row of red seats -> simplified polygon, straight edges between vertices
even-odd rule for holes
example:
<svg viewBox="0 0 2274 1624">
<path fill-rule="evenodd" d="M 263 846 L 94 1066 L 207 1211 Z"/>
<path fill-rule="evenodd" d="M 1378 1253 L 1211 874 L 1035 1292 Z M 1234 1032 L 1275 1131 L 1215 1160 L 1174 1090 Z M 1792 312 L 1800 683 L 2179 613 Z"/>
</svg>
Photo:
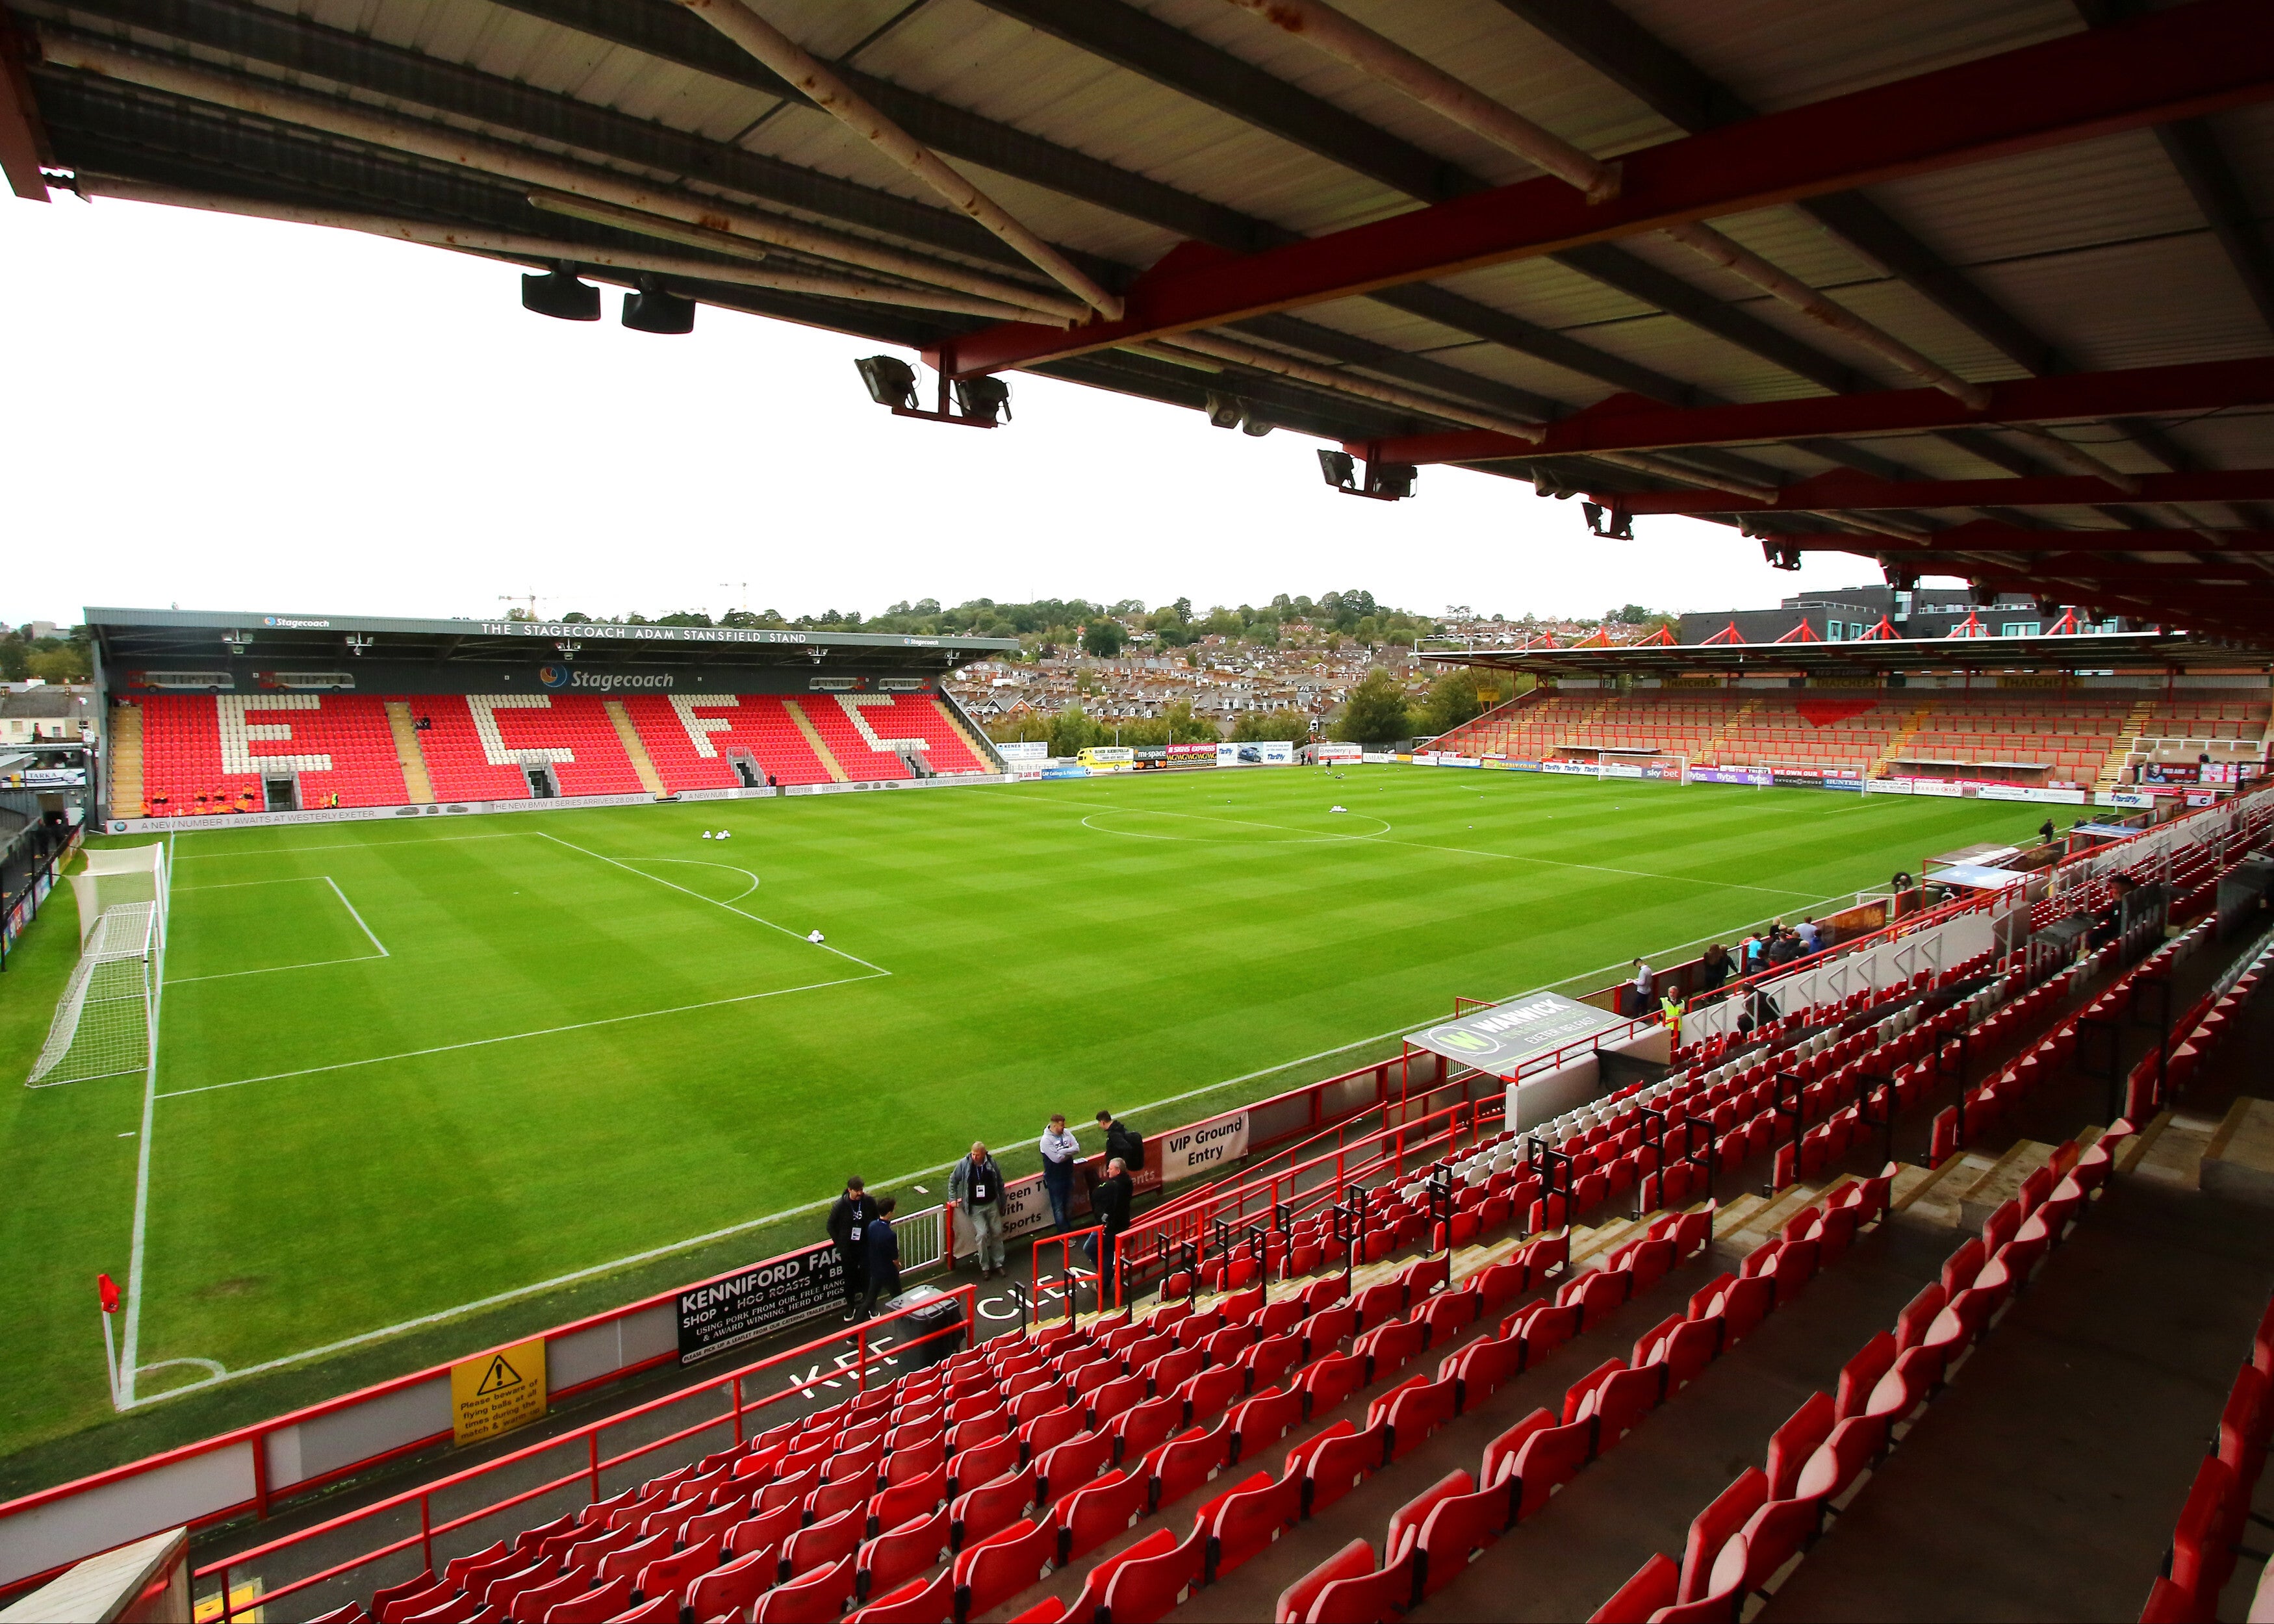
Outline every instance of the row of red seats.
<svg viewBox="0 0 2274 1624">
<path fill-rule="evenodd" d="M 1749 1598 L 1766 1591 L 1815 1540 L 1918 1410 L 1939 1390 L 1950 1373 L 2106 1181 L 2120 1132 L 2113 1130 L 2080 1156 L 2074 1143 L 2064 1146 L 1986 1221 L 1983 1235 L 1966 1240 L 1899 1316 L 1894 1330 L 1878 1335 L 1843 1367 L 1835 1394 L 1814 1393 L 1771 1439 L 1765 1469 L 1751 1467 L 1694 1519 L 1681 1563 L 1657 1553 L 1592 1617 L 1594 1624 L 1736 1624 Z"/>
<path fill-rule="evenodd" d="M 1367 1476 L 1401 1458 L 1458 1413 L 1468 1383 L 1483 1382 L 1480 1400 L 1528 1360 L 1537 1362 L 1627 1296 L 1661 1277 L 1680 1247 L 1703 1248 L 1711 1218 L 1700 1214 L 1668 1216 L 1659 1232 L 1615 1255 L 1607 1267 L 1565 1279 L 1555 1302 L 1535 1304 L 1502 1326 L 1501 1337 L 1457 1347 L 1439 1363 L 1436 1377 L 1409 1377 L 1370 1402 L 1364 1428 L 1341 1418 L 1289 1453 L 1283 1475 L 1257 1471 L 1203 1505 L 1186 1538 L 1160 1529 L 1090 1571 L 1073 1605 L 1048 1600 L 1018 1615 L 1023 1624 L 1159 1620 L 1189 1594 L 1236 1568 L 1301 1522 L 1325 1510 Z M 1246 1440 L 1228 1449 L 1215 1435 L 1188 1433 L 1164 1445 L 1164 1462 L 1181 1462 L 1185 1477 L 1153 1497 L 1153 1508 L 1285 1435 L 1297 1421 L 1322 1414 L 1400 1371 L 1431 1348 L 1451 1343 L 1525 1292 L 1568 1272 L 1569 1236 L 1544 1237 L 1454 1289 L 1447 1257 L 1427 1258 L 1317 1316 L 1306 1350 L 1323 1349 L 1284 1391 L 1251 1399 L 1232 1415 Z M 1111 1507 L 1099 1538 L 1129 1525 L 1111 1497 L 1129 1492 L 1103 1479 L 1087 1491 Z M 1466 1362 L 1476 1349 L 1487 1346 L 1502 1351 L 1498 1362 L 1472 1372 Z M 1261 1439 L 1249 1419 L 1269 1404 Z M 892 1616 L 910 1620 L 937 1616 L 919 1611 Z M 1349 1353 L 1330 1350 L 1347 1339 Z"/>
<path fill-rule="evenodd" d="M 2253 1492 L 2263 1472 L 2270 1433 L 2274 1435 L 2274 1302 L 2270 1303 L 2253 1337 L 2249 1359 L 2241 1365 L 2221 1413 L 2214 1446 L 2202 1461 L 2176 1524 L 2162 1575 L 2154 1580 L 2142 1624 L 2210 1624 L 2221 1590 L 2232 1575 L 2251 1512 Z M 2263 1582 L 2250 1616 L 2259 1617 L 2268 1591 Z"/>
<path fill-rule="evenodd" d="M 1566 1390 L 1560 1411 L 1537 1408 L 1485 1446 L 1477 1475 L 1457 1470 L 1398 1510 L 1389 1520 L 1379 1567 L 1370 1541 L 1354 1539 L 1281 1593 L 1273 1613 L 1279 1624 L 1352 1624 L 1394 1616 L 1447 1585 L 1503 1532 L 1546 1509 L 1551 1497 L 1782 1304 L 1795 1298 L 1818 1267 L 1838 1260 L 1858 1227 L 1883 1215 L 1890 1177 L 1845 1185 L 1834 1204 L 1795 1216 L 1796 1238 L 1774 1238 L 1746 1257 L 1741 1274 L 1724 1274 L 1692 1297 L 1688 1312 L 1673 1315 L 1637 1341 L 1631 1360 L 1609 1358 Z M 1510 1321 L 1501 1338 L 1477 1342 L 1441 1371 L 1440 1380 L 1458 1380 L 1460 1401 L 1487 1395 L 1530 1364 L 1525 1337 L 1555 1311 L 1537 1306 Z M 1585 1303 L 1588 1283 L 1614 1277 L 1608 1269 L 1572 1282 L 1585 1307 L 1577 1329 L 1591 1328 L 1615 1305 L 1606 1290 L 1600 1304 Z M 1671 1267 L 1679 1231 L 1653 1239 L 1669 1249 L 1661 1260 Z M 1702 1223 L 1690 1237 L 1702 1252 L 1707 1229 Z M 1645 1241 L 1626 1254 L 1638 1259 Z"/>
</svg>

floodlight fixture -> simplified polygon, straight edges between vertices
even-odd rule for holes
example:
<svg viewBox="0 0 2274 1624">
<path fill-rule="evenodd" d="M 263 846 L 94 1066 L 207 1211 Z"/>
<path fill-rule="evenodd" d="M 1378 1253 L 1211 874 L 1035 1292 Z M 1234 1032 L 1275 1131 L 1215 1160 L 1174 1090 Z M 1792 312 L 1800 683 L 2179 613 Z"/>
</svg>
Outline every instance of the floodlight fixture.
<svg viewBox="0 0 2274 1624">
<path fill-rule="evenodd" d="M 562 261 L 550 273 L 523 274 L 522 278 L 522 302 L 525 309 L 560 320 L 591 322 L 601 319 L 601 294 L 598 286 L 580 281 L 571 262 Z"/>
<path fill-rule="evenodd" d="M 1787 545 L 1779 545 L 1773 539 L 1763 538 L 1762 546 L 1765 560 L 1772 568 L 1796 573 L 1802 568 L 1801 553 L 1797 548 Z"/>
<path fill-rule="evenodd" d="M 1005 380 L 991 375 L 954 380 L 953 388 L 959 411 L 965 419 L 991 425 L 999 420 L 1008 421 L 1012 415 L 1009 409 L 1010 389 Z"/>
<path fill-rule="evenodd" d="M 1243 415 L 1240 424 L 1241 432 L 1246 436 L 1259 438 L 1269 434 L 1276 425 L 1271 419 L 1261 415 L 1252 404 L 1243 402 Z"/>
<path fill-rule="evenodd" d="M 1205 412 L 1212 427 L 1229 430 L 1239 426 L 1244 414 L 1244 405 L 1236 395 L 1211 391 L 1205 395 Z"/>
<path fill-rule="evenodd" d="M 1969 595 L 1972 605 L 1977 607 L 1992 606 L 1996 604 L 2000 594 L 1996 586 L 1977 580 L 1969 583 Z"/>
<path fill-rule="evenodd" d="M 1412 496 L 1419 469 L 1412 463 L 1387 462 L 1367 463 L 1366 494 L 1390 500 L 1401 500 Z"/>
<path fill-rule="evenodd" d="M 2057 620 L 2060 616 L 2064 605 L 2053 600 L 2041 597 L 2036 599 L 2036 607 L 2041 616 Z"/>
<path fill-rule="evenodd" d="M 376 639 L 350 632 L 344 639 L 344 646 L 351 656 L 359 657 L 370 649 L 376 646 Z"/>
<path fill-rule="evenodd" d="M 1322 476 L 1326 483 L 1340 491 L 1355 493 L 1355 459 L 1350 453 L 1320 447 L 1317 455 Z"/>
<path fill-rule="evenodd" d="M 221 640 L 230 656 L 240 658 L 246 653 L 252 641 L 252 634 L 242 630 L 233 630 L 223 633 Z"/>
<path fill-rule="evenodd" d="M 574 640 L 559 640 L 554 643 L 555 649 L 564 661 L 573 659 L 576 653 L 581 650 L 582 645 L 580 642 Z"/>
<path fill-rule="evenodd" d="M 1633 540 L 1632 515 L 1615 501 L 1608 507 L 1592 501 L 1582 501 L 1582 514 L 1590 533 L 1610 539 Z M 1765 553 L 1768 545 L 1764 542 Z"/>
<path fill-rule="evenodd" d="M 917 412 L 916 377 L 914 368 L 898 357 L 880 355 L 856 360 L 856 366 L 873 401 L 897 411 Z"/>
<path fill-rule="evenodd" d="M 637 291 L 625 293 L 621 307 L 621 324 L 631 330 L 669 335 L 686 335 L 693 330 L 697 307 L 695 299 L 665 291 L 652 274 L 641 276 Z"/>
</svg>

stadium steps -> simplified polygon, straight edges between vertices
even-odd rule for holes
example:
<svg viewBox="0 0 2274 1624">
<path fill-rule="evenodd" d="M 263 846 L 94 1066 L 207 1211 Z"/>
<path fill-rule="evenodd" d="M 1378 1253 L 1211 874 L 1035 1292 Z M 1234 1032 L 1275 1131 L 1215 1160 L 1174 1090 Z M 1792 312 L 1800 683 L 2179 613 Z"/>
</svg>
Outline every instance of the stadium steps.
<svg viewBox="0 0 2274 1624">
<path fill-rule="evenodd" d="M 409 702 L 391 699 L 385 705 L 396 755 L 410 804 L 433 804 L 435 800 Z"/>
<path fill-rule="evenodd" d="M 955 697 L 943 690 L 934 697 L 933 702 L 975 756 L 987 770 L 998 772 L 1006 771 L 1006 764 L 994 746 L 977 727 Z"/>
<path fill-rule="evenodd" d="M 118 704 L 112 706 L 109 716 L 109 801 L 114 816 L 132 816 L 146 812 L 143 759 L 143 715 L 139 706 Z"/>
<path fill-rule="evenodd" d="M 797 699 L 786 698 L 781 701 L 783 708 L 820 763 L 828 771 L 833 782 L 849 782 L 848 776 Z"/>
<path fill-rule="evenodd" d="M 1716 763 L 1718 748 L 1739 725 L 1748 713 L 1760 710 L 1762 702 L 1757 698 L 1747 698 L 1728 711 L 1721 723 L 1701 745 L 1695 759 L 1698 764 Z"/>
<path fill-rule="evenodd" d="M 1909 747 L 1912 740 L 1925 726 L 1931 716 L 1931 707 L 1921 705 L 1909 713 L 1886 747 L 1874 759 L 1869 777 L 1883 774 L 1889 763 Z"/>
<path fill-rule="evenodd" d="M 2142 737 L 2146 732 L 2155 710 L 2151 698 L 2142 697 L 2134 706 L 2120 730 L 2096 779 L 2095 791 L 2108 791 L 2120 784 L 2125 768 L 2142 748 Z"/>
<path fill-rule="evenodd" d="M 611 697 L 604 701 L 605 710 L 643 787 L 658 800 L 667 799 L 670 793 L 657 771 L 621 700 Z"/>
</svg>

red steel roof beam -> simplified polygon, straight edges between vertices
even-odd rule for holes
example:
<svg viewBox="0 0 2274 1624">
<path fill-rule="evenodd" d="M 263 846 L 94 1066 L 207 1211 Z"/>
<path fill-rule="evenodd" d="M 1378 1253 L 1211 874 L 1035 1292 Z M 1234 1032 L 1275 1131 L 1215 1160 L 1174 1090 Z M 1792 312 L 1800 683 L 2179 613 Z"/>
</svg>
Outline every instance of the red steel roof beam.
<svg viewBox="0 0 2274 1624">
<path fill-rule="evenodd" d="M 2274 96 L 2274 34 L 2260 0 L 2197 0 L 2109 29 L 2083 32 L 1623 154 L 1621 193 L 1597 204 L 1553 177 L 1503 186 L 1284 246 L 1138 282 L 1120 321 L 1092 321 L 1069 332 L 1017 322 L 985 329 L 928 351 L 926 358 L 959 377 L 1027 365 L 1665 228 L 2217 111 Z"/>
<path fill-rule="evenodd" d="M 1917 388 L 1691 409 L 1635 406 L 1627 396 L 1552 424 L 1536 444 L 1476 430 L 1397 437 L 1351 447 L 1397 462 L 1435 463 L 1716 445 L 1743 445 L 1814 437 L 1916 432 L 2009 423 L 2195 413 L 2274 403 L 2274 357 L 2015 380 L 1989 386 L 1990 405 L 1978 412 L 1937 389 Z"/>
<path fill-rule="evenodd" d="M 1587 492 L 1593 500 L 1608 504 L 1614 501 L 1634 515 L 1701 515 L 1785 512 L 1829 512 L 2006 507 L 2093 506 L 2108 500 L 2105 482 L 2093 477 L 2070 476 L 1891 481 L 1840 470 L 1782 486 L 1773 500 L 1760 504 L 1736 493 L 1693 491 Z M 2274 469 L 2196 471 L 2138 476 L 2140 500 L 2167 503 L 2274 500 Z"/>
<path fill-rule="evenodd" d="M 1916 549 L 1890 545 L 1883 538 L 1825 533 L 1780 534 L 1772 538 L 1776 548 L 1801 551 L 1865 552 L 1901 561 L 1954 553 L 2003 553 L 2024 554 L 2083 553 L 2274 553 L 2274 531 L 2219 531 L 2217 549 L 2208 546 L 2201 532 L 2190 530 L 2034 530 L 1986 521 L 1925 534 Z"/>
<path fill-rule="evenodd" d="M 49 194 L 41 169 L 47 146 L 23 57 L 23 46 L 12 19 L 0 8 L 0 168 L 15 196 L 27 200 L 49 201 Z"/>
</svg>

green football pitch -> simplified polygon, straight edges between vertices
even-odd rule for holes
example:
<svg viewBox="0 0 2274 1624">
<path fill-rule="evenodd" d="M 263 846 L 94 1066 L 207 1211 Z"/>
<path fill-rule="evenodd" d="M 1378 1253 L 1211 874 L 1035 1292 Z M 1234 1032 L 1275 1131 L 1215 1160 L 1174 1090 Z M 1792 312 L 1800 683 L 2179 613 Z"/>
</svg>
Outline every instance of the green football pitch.
<svg viewBox="0 0 2274 1624">
<path fill-rule="evenodd" d="M 1050 1110 L 1082 1127 L 1105 1105 L 1153 1131 L 1374 1057 L 1453 1000 L 1617 980 L 1625 961 L 1803 914 L 1941 850 L 1991 836 L 2021 838 L 2043 814 L 2027 806 L 1374 767 L 1111 778 L 909 793 L 282 827 L 177 836 L 155 1081 L 129 1076 L 7 1094 L 0 1249 L 11 1260 L 19 1311 L 1 1318 L 0 1449 L 79 1427 L 108 1413 L 92 1276 L 138 1267 L 130 1309 L 139 1398 L 273 1368 L 508 1297 L 544 1324 L 560 1283 L 644 1260 L 674 1273 L 715 1259 L 722 1231 L 755 1248 L 855 1172 L 903 1191 L 983 1137 L 1021 1169 Z M 0 987 L 0 1059 L 26 1076 L 76 945 L 60 905 Z"/>
</svg>

